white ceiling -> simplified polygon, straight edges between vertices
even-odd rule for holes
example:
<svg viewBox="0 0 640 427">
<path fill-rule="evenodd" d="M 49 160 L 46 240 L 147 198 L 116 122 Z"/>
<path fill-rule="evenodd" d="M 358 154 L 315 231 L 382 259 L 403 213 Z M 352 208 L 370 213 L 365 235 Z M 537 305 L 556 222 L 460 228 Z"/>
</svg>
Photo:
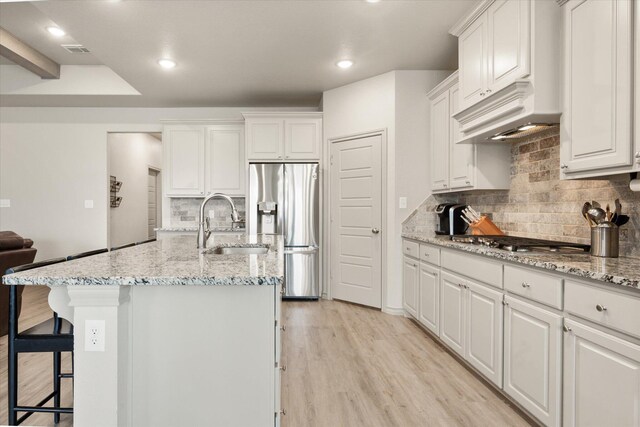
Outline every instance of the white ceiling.
<svg viewBox="0 0 640 427">
<path fill-rule="evenodd" d="M 0 25 L 46 55 L 63 64 L 104 64 L 112 69 L 143 95 L 139 96 L 68 96 L 2 95 L 0 104 L 6 106 L 137 106 L 179 107 L 218 106 L 317 106 L 323 91 L 396 69 L 455 69 L 457 65 L 456 40 L 447 30 L 472 7 L 476 0 L 430 0 L 416 1 L 384 0 L 373 4 L 360 0 L 143 1 L 45 1 L 33 3 L 0 3 Z M 89 55 L 70 55 L 59 46 L 61 41 L 48 35 L 43 28 L 54 23 L 67 31 L 70 42 L 77 41 L 91 50 Z M 156 62 L 160 57 L 172 57 L 179 65 L 170 71 L 161 69 Z M 344 58 L 354 59 L 355 65 L 349 70 L 338 69 L 334 62 Z"/>
</svg>

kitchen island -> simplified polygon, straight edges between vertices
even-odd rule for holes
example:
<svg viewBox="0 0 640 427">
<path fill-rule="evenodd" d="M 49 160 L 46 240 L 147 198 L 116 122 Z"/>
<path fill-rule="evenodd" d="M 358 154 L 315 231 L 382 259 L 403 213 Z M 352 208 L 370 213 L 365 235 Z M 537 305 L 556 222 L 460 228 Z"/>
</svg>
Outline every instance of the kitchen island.
<svg viewBox="0 0 640 427">
<path fill-rule="evenodd" d="M 74 324 L 74 424 L 78 426 L 176 425 L 271 426 L 279 424 L 280 293 L 284 275 L 283 240 L 276 236 L 213 235 L 205 251 L 197 250 L 195 239 L 189 236 L 177 236 L 125 249 L 5 276 L 2 282 L 7 285 L 41 285 L 50 287 L 49 304 L 60 315 Z M 105 345 L 92 346 L 88 336 L 89 328 L 103 328 Z M 239 247 L 254 249 L 254 254 L 221 254 Z"/>
</svg>

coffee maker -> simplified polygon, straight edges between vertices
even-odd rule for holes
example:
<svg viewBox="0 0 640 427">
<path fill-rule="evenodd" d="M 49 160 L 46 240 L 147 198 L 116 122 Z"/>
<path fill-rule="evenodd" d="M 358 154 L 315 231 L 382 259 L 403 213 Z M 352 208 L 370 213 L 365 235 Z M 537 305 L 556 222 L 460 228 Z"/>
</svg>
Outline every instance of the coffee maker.
<svg viewBox="0 0 640 427">
<path fill-rule="evenodd" d="M 445 203 L 437 206 L 435 210 L 438 216 L 438 226 L 435 232 L 438 235 L 464 235 L 468 228 L 468 224 L 462 219 L 462 211 L 468 207 L 467 205 L 449 203 Z"/>
</svg>

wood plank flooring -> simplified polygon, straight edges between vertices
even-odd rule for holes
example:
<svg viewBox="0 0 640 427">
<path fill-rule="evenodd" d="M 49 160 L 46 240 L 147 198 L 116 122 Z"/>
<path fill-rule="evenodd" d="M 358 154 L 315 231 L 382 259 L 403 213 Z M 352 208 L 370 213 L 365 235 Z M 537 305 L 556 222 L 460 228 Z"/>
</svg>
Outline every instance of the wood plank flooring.
<svg viewBox="0 0 640 427">
<path fill-rule="evenodd" d="M 530 425 L 504 398 L 491 390 L 409 319 L 385 314 L 380 311 L 342 302 L 325 300 L 317 302 L 284 302 L 283 307 L 283 323 L 286 327 L 283 337 L 283 361 L 287 368 L 282 377 L 283 390 L 282 401 L 286 414 L 283 418 L 283 427 L 310 426 L 523 426 Z"/>
<path fill-rule="evenodd" d="M 491 390 L 415 324 L 406 318 L 384 314 L 379 311 L 338 301 L 288 302 L 283 303 L 283 323 L 287 326 L 283 336 L 283 361 L 287 368 L 282 380 L 282 401 L 287 413 L 283 418 L 283 427 L 387 426 L 525 426 L 530 424 L 507 401 Z M 51 388 L 51 354 L 20 355 L 20 403 L 36 401 Z M 21 319 L 21 328 L 27 328 L 51 316 L 47 301 L 48 287 L 26 287 L 24 297 L 24 309 Z M 0 343 L 0 425 L 7 422 L 7 339 L 2 336 Z M 27 425 L 53 425 L 53 415 L 35 414 L 28 420 Z M 72 405 L 72 388 L 69 380 L 63 382 L 63 404 Z M 72 415 L 62 415 L 62 425 L 72 425 Z M 64 357 L 64 369 L 69 369 L 70 357 Z"/>
</svg>

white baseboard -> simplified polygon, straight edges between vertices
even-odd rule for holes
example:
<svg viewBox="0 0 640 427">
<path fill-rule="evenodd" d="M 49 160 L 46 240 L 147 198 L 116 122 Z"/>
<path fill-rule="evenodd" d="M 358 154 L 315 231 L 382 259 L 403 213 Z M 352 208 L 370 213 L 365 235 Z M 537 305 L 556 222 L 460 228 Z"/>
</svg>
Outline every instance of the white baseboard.
<svg viewBox="0 0 640 427">
<path fill-rule="evenodd" d="M 382 312 L 387 314 L 399 316 L 405 315 L 405 312 L 403 308 L 387 307 L 383 307 L 382 310 Z"/>
</svg>

